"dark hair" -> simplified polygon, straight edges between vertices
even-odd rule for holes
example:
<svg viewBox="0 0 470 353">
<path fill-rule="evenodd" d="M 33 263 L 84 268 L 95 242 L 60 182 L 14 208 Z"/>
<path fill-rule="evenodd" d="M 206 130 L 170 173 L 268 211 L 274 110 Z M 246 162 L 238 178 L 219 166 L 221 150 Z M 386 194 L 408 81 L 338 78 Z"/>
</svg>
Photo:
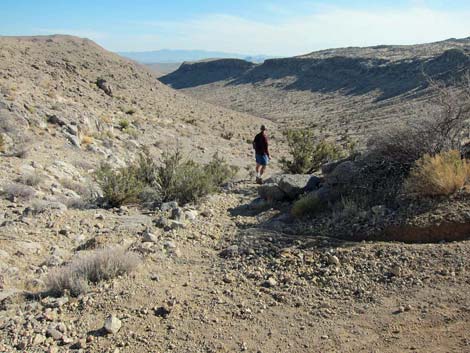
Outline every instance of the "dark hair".
<svg viewBox="0 0 470 353">
<path fill-rule="evenodd" d="M 266 126 L 265 125 L 261 125 L 261 131 L 265 131 L 266 130 Z"/>
</svg>

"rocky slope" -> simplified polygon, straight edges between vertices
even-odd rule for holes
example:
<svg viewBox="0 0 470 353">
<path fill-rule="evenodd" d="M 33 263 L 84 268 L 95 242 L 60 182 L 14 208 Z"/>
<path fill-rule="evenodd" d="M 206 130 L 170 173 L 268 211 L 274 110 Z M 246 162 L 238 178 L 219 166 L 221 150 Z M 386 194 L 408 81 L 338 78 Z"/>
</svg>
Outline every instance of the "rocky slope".
<svg viewBox="0 0 470 353">
<path fill-rule="evenodd" d="M 159 79 L 164 83 L 206 101 L 283 123 L 290 126 L 295 125 L 315 124 L 333 134 L 370 134 L 371 130 L 415 114 L 410 107 L 419 106 L 427 85 L 423 73 L 436 79 L 441 79 L 451 82 L 470 68 L 470 39 L 452 39 L 441 42 L 411 46 L 380 46 L 365 48 L 346 48 L 326 50 L 290 58 L 266 60 L 262 65 L 245 65 L 245 71 L 239 62 L 240 74 L 233 75 L 233 61 L 200 63 L 186 66 Z M 205 81 L 199 77 L 206 77 Z"/>
<path fill-rule="evenodd" d="M 93 171 L 102 160 L 124 166 L 145 145 L 157 156 L 178 143 L 192 158 L 203 161 L 219 149 L 230 163 L 243 166 L 252 161 L 250 139 L 262 120 L 194 100 L 158 83 L 146 69 L 110 53 L 89 41 L 67 36 L 22 38 L 0 38 L 0 130 L 3 140 L 0 162 L 0 346 L 2 352 L 240 352 L 460 352 L 470 352 L 469 321 L 469 241 L 434 244 L 414 244 L 342 241 L 317 235 L 314 230 L 294 228 L 285 203 L 271 204 L 257 199 L 257 186 L 245 181 L 233 182 L 220 194 L 207 197 L 200 204 L 181 207 L 171 202 L 154 211 L 132 206 L 109 209 L 83 208 L 79 196 L 94 190 Z M 56 298 L 45 292 L 50 274 L 59 274 L 76 258 L 108 246 L 126 249 L 139 258 L 138 267 L 132 272 L 89 284 L 88 290 L 77 296 L 67 290 Z"/>
<path fill-rule="evenodd" d="M 65 36 L 45 37 L 0 37 L 0 89 L 1 127 L 6 139 L 6 152 L 13 152 L 27 138 L 33 142 L 33 154 L 52 162 L 59 156 L 67 157 L 69 162 L 80 157 L 89 162 L 104 158 L 124 162 L 130 158 L 140 146 L 147 145 L 157 156 L 162 150 L 174 148 L 178 145 L 185 151 L 191 152 L 191 159 L 204 160 L 217 151 L 231 159 L 231 163 L 241 165 L 248 162 L 246 158 L 252 147 L 245 141 L 258 130 L 262 120 L 194 100 L 170 89 L 157 81 L 146 68 L 106 51 L 89 40 Z M 221 136 L 224 132 L 233 134 L 232 140 L 227 140 Z"/>
</svg>

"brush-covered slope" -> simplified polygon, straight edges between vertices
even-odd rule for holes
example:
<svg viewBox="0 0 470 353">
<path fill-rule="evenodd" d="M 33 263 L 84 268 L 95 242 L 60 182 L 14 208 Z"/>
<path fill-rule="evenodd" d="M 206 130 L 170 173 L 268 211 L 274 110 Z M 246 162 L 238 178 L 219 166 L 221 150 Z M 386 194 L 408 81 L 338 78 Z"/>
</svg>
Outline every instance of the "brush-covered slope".
<svg viewBox="0 0 470 353">
<path fill-rule="evenodd" d="M 384 121 L 389 122 L 410 113 L 403 111 L 403 101 L 413 101 L 422 96 L 427 86 L 426 76 L 446 80 L 450 82 L 470 68 L 470 39 L 452 39 L 440 42 L 410 46 L 379 46 L 364 48 L 347 48 L 324 50 L 297 57 L 266 60 L 262 65 L 251 65 L 245 63 L 246 70 L 240 69 L 238 74 L 226 74 L 234 63 L 216 62 L 188 64 L 176 71 L 160 79 L 164 83 L 200 98 L 230 108 L 282 122 L 289 125 L 295 124 L 314 123 L 333 132 L 353 130 L 359 132 L 366 133 L 375 127 L 382 126 Z"/>
<path fill-rule="evenodd" d="M 247 157 L 251 152 L 251 146 L 245 141 L 256 132 L 261 121 L 255 118 L 198 101 L 176 92 L 157 81 L 148 69 L 103 49 L 90 40 L 67 36 L 46 36 L 42 37 L 0 37 L 0 125 L 5 141 L 5 154 L 14 153 L 20 146 L 28 148 L 36 161 L 52 162 L 57 159 L 96 161 L 106 159 L 119 164 L 124 164 L 138 152 L 141 146 L 147 146 L 157 155 L 163 151 L 178 146 L 197 160 L 205 160 L 218 151 L 233 164 L 243 165 L 248 162 Z M 234 136 L 229 140 L 221 136 L 228 133 Z"/>
</svg>

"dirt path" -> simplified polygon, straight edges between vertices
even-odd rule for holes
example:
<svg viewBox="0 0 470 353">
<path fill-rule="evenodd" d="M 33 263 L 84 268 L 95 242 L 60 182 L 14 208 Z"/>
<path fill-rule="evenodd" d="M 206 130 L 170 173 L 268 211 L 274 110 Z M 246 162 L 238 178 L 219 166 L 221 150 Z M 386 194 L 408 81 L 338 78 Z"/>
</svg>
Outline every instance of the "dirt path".
<svg viewBox="0 0 470 353">
<path fill-rule="evenodd" d="M 277 211 L 248 205 L 255 196 L 254 185 L 239 185 L 228 193 L 211 197 L 200 209 L 211 209 L 211 216 L 201 218 L 186 229 L 159 234 L 159 243 L 146 247 L 131 236 L 135 249 L 145 255 L 144 265 L 135 274 L 98 285 L 93 292 L 71 301 L 59 309 L 55 321 L 67 323 L 75 344 L 57 347 L 59 352 L 66 352 L 81 345 L 85 352 L 374 352 L 470 352 L 470 335 L 468 329 L 470 322 L 470 283 L 468 253 L 470 242 L 424 245 L 407 245 L 396 243 L 368 243 L 346 244 L 333 239 L 290 235 L 271 229 L 268 220 L 276 217 Z M 105 335 L 101 329 L 105 318 L 113 312 L 124 324 L 116 335 Z M 390 275 L 391 268 L 399 264 L 401 269 L 394 276 Z M 43 352 L 42 348 L 31 347 L 28 351 Z"/>
</svg>

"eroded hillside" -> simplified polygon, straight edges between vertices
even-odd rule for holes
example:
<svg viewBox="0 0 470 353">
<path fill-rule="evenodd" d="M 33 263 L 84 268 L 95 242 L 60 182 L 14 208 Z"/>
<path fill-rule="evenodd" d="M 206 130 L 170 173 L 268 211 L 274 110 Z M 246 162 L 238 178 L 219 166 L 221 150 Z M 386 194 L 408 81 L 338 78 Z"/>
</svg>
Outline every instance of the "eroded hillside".
<svg viewBox="0 0 470 353">
<path fill-rule="evenodd" d="M 287 126 L 315 124 L 327 134 L 364 136 L 385 125 L 413 116 L 415 108 L 420 109 L 427 92 L 427 76 L 451 83 L 470 67 L 470 39 L 451 39 L 446 41 L 413 46 L 380 46 L 365 48 L 346 48 L 325 50 L 291 58 L 266 60 L 262 65 L 250 65 L 246 62 L 244 70 L 237 61 L 190 63 L 182 65 L 180 69 L 159 79 L 165 83 L 203 100 L 279 122 Z M 206 81 L 201 81 L 199 77 L 206 77 Z M 237 73 L 233 67 L 239 68 Z"/>
</svg>

